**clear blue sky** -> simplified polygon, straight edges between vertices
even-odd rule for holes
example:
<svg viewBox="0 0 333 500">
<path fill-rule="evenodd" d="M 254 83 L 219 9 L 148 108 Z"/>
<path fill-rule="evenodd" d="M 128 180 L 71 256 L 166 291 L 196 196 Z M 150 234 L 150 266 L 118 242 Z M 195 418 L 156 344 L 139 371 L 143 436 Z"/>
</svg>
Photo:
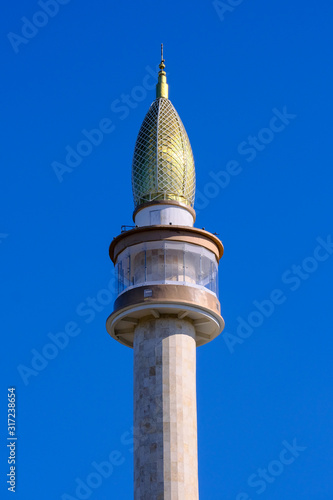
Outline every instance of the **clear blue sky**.
<svg viewBox="0 0 333 500">
<path fill-rule="evenodd" d="M 164 45 L 171 99 L 186 127 L 194 153 L 197 175 L 197 226 L 219 233 L 226 249 L 220 265 L 220 297 L 227 333 L 198 350 L 197 383 L 200 500 L 329 500 L 333 499 L 332 452 L 332 272 L 333 268 L 332 185 L 332 2 L 226 0 L 215 6 L 211 1 L 123 2 L 60 1 L 56 4 L 26 0 L 6 3 L 1 17 L 2 117 L 0 224 L 2 357 L 1 399 L 1 471 L 8 473 L 6 411 L 7 386 L 17 387 L 17 500 L 131 499 L 133 486 L 130 436 L 132 421 L 132 351 L 112 340 L 105 330 L 105 318 L 112 312 L 113 274 L 107 246 L 123 224 L 132 224 L 131 161 L 138 129 L 155 95 L 153 74 L 159 59 L 161 41 Z M 101 480 L 95 465 L 110 460 L 114 463 Z M 76 492 L 77 478 L 98 487 Z M 0 497 L 11 498 L 2 474 Z M 88 133 L 99 127 L 103 132 Z"/>
</svg>

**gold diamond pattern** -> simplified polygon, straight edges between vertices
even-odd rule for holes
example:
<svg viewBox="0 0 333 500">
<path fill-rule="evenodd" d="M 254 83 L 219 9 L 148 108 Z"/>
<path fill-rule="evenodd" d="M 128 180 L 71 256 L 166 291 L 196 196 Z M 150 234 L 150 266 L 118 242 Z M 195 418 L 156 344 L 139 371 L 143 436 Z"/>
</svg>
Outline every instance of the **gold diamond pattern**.
<svg viewBox="0 0 333 500">
<path fill-rule="evenodd" d="M 178 114 L 171 102 L 165 98 L 158 98 L 152 104 L 140 128 L 135 147 L 132 166 L 132 185 L 135 208 L 144 203 L 156 200 L 174 200 L 193 207 L 195 192 L 195 169 L 192 149 L 186 131 Z"/>
</svg>

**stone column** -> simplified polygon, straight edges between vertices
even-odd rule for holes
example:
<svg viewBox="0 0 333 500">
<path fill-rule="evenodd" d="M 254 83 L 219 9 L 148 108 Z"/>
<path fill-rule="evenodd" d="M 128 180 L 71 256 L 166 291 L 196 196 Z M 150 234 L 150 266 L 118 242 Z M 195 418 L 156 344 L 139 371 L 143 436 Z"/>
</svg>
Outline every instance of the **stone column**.
<svg viewBox="0 0 333 500">
<path fill-rule="evenodd" d="M 196 347 L 194 326 L 189 320 L 170 317 L 141 320 L 135 329 L 134 340 L 134 500 L 198 500 L 197 431 L 196 392 Z"/>
</svg>

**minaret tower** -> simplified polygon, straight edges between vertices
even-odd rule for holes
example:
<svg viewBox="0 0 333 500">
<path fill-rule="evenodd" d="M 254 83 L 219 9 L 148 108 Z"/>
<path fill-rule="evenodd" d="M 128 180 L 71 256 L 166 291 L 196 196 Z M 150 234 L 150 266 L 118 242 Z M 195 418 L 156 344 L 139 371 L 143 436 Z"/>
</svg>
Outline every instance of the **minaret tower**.
<svg viewBox="0 0 333 500">
<path fill-rule="evenodd" d="M 162 57 L 156 90 L 156 99 L 151 105 L 140 128 L 135 147 L 132 168 L 132 183 L 135 209 L 133 216 L 135 228 L 121 233 L 110 244 L 110 257 L 115 265 L 118 282 L 118 293 L 113 312 L 107 320 L 107 331 L 117 341 L 134 349 L 134 500 L 198 500 L 196 384 L 196 347 L 209 342 L 222 332 L 224 325 L 218 298 L 218 264 L 223 252 L 223 245 L 216 236 L 202 229 L 194 228 L 195 167 L 191 146 L 181 119 L 169 99 L 162 45 Z"/>
</svg>

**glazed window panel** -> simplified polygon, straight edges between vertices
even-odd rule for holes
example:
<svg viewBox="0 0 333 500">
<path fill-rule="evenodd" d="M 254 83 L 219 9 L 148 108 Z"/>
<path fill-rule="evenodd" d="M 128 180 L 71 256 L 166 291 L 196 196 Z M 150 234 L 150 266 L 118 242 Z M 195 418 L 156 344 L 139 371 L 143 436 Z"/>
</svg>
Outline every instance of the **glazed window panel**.
<svg viewBox="0 0 333 500">
<path fill-rule="evenodd" d="M 181 249 L 173 249 L 167 246 L 165 253 L 166 270 L 165 275 L 165 281 L 174 281 L 178 282 L 184 280 L 184 250 L 180 248 Z"/>
<path fill-rule="evenodd" d="M 130 287 L 142 286 L 146 284 L 163 283 L 171 283 L 190 286 L 203 287 L 217 295 L 218 291 L 218 265 L 215 256 L 212 252 L 205 248 L 192 244 L 174 241 L 156 241 L 139 244 L 130 247 L 120 254 L 116 265 L 118 280 L 118 293 L 121 293 Z"/>
<path fill-rule="evenodd" d="M 160 282 L 164 281 L 164 250 L 165 249 L 161 248 L 153 249 L 146 249 L 146 281 L 151 282 Z"/>
<path fill-rule="evenodd" d="M 129 254 L 125 255 L 124 255 L 123 259 L 117 264 L 118 286 L 118 292 L 120 293 L 130 286 L 130 255 Z"/>
<path fill-rule="evenodd" d="M 204 255 L 200 255 L 200 260 L 198 276 L 198 284 L 207 287 L 210 281 L 210 277 L 211 265 L 210 267 L 211 261 Z"/>
<path fill-rule="evenodd" d="M 199 272 L 200 260 L 200 254 L 189 251 L 185 251 L 185 278 L 186 282 L 198 284 L 199 277 L 198 270 Z"/>
<path fill-rule="evenodd" d="M 137 285 L 146 281 L 146 263 L 145 265 L 146 253 L 144 249 L 133 255 L 132 256 L 132 265 L 131 269 L 132 273 L 131 280 L 131 285 Z"/>
</svg>

